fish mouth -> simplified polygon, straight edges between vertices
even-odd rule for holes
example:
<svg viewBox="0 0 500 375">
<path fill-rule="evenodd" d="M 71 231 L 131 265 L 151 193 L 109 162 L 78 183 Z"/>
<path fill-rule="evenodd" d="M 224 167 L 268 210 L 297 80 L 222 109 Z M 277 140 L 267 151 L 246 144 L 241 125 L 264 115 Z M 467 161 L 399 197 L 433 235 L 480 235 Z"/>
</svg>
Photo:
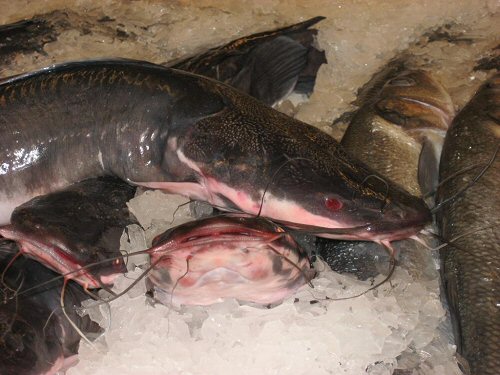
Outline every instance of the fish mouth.
<svg viewBox="0 0 500 375">
<path fill-rule="evenodd" d="M 304 232 L 321 237 L 343 240 L 378 241 L 392 241 L 404 239 L 416 234 L 432 221 L 432 217 L 431 212 L 424 202 L 415 197 L 410 197 L 412 205 L 402 206 L 389 202 L 386 207 L 382 208 L 378 215 L 372 215 L 374 219 L 360 220 L 359 225 L 354 222 L 352 226 L 334 227 L 326 227 L 309 224 L 298 224 L 298 223 L 279 219 L 279 223 L 295 230 Z M 384 217 L 381 220 L 377 216 Z M 364 214 L 362 214 L 361 219 L 363 218 Z"/>
<path fill-rule="evenodd" d="M 155 239 L 153 248 L 149 250 L 153 269 L 148 278 L 148 284 L 152 287 L 156 299 L 165 304 L 184 305 L 206 305 L 218 302 L 227 298 L 233 298 L 243 301 L 264 304 L 277 303 L 291 295 L 301 286 L 310 281 L 315 275 L 305 251 L 280 227 L 264 219 L 241 215 L 232 214 L 209 218 L 182 225 L 166 232 Z"/>
<path fill-rule="evenodd" d="M 297 223 L 281 221 L 281 223 L 293 229 L 315 235 L 319 237 L 342 240 L 367 241 L 372 241 L 376 242 L 385 241 L 390 242 L 398 240 L 406 239 L 419 232 L 431 221 L 427 217 L 423 220 L 417 219 L 403 223 L 391 222 L 380 222 L 358 226 L 342 228 L 335 228 L 321 227 L 310 225 L 297 225 Z"/>
<path fill-rule="evenodd" d="M 123 260 L 121 258 L 107 261 L 102 264 L 97 259 L 84 263 L 75 256 L 75 251 L 57 238 L 41 233 L 32 233 L 15 228 L 16 227 L 12 225 L 0 227 L 0 236 L 18 243 L 20 251 L 25 255 L 40 262 L 50 269 L 62 275 L 67 280 L 71 279 L 77 282 L 85 288 L 100 288 L 104 285 L 112 285 L 115 278 L 126 270 Z M 99 267 L 90 267 L 97 266 L 99 263 Z"/>
</svg>

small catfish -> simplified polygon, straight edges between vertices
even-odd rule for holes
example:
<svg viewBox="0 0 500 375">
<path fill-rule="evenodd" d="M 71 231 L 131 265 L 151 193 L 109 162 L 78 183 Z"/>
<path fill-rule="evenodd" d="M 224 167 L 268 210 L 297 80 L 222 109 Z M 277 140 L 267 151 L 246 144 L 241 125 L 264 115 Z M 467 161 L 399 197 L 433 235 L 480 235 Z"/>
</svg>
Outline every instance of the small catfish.
<svg viewBox="0 0 500 375">
<path fill-rule="evenodd" d="M 441 159 L 440 171 L 441 185 L 438 192 L 438 221 L 443 238 L 450 244 L 441 250 L 442 266 L 442 277 L 451 312 L 457 345 L 457 350 L 468 363 L 471 375 L 493 375 L 499 373 L 500 365 L 500 160 L 499 152 L 500 142 L 500 73 L 496 75 L 483 85 L 467 105 L 462 109 L 453 122 L 446 136 Z"/>
<path fill-rule="evenodd" d="M 22 253 L 41 262 L 46 266 L 70 279 L 75 279 L 84 286 L 94 288 L 112 284 L 114 277 L 126 271 L 119 247 L 121 234 L 126 226 L 135 220 L 130 217 L 126 204 L 134 196 L 135 188 L 114 177 L 101 177 L 101 178 L 86 180 L 71 186 L 64 190 L 35 198 L 17 208 L 12 215 L 11 224 L 0 228 L 0 236 L 16 241 Z M 95 263 L 95 266 L 84 268 Z"/>
<path fill-rule="evenodd" d="M 290 235 L 277 225 L 265 219 L 238 215 L 222 215 L 184 224 L 169 230 L 155 238 L 152 248 L 148 250 L 153 268 L 148 280 L 154 291 L 155 298 L 166 304 L 185 304 L 208 305 L 226 298 L 234 298 L 244 301 L 265 304 L 277 303 L 291 295 L 301 286 L 309 282 L 316 275 L 305 252 Z"/>
<path fill-rule="evenodd" d="M 61 297 L 64 281 L 55 273 L 37 262 L 22 256 L 16 256 L 19 250 L 15 242 L 0 239 L 0 269 L 2 276 L 0 287 L 0 374 L 33 375 L 52 375 L 60 373 L 78 362 L 76 357 L 81 337 L 74 328 L 73 324 L 84 334 L 96 334 L 101 332 L 100 327 L 91 321 L 88 316 L 81 317 L 74 309 L 89 297 L 78 284 L 70 281 L 64 285 L 64 313 L 61 307 Z"/>
</svg>

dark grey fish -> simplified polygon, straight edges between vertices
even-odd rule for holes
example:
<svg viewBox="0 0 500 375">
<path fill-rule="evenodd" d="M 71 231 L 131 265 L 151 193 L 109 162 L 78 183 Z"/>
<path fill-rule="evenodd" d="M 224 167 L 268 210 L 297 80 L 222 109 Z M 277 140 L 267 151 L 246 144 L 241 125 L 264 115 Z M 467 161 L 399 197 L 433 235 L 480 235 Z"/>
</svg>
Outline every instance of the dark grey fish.
<svg viewBox="0 0 500 375">
<path fill-rule="evenodd" d="M 0 239 L 0 272 L 5 272 L 3 282 L 0 287 L 0 373 L 6 375 L 12 374 L 23 375 L 56 374 L 75 364 L 81 337 L 74 329 L 63 314 L 60 303 L 63 279 L 54 279 L 58 275 L 37 262 L 21 256 L 11 263 L 12 258 L 19 252 L 16 243 Z M 77 283 L 70 282 L 65 285 L 64 302 L 65 310 L 71 320 L 82 332 L 95 334 L 101 331 L 100 327 L 91 321 L 88 316 L 82 317 L 77 314 L 75 307 L 80 306 L 81 302 L 90 298 Z M 21 294 L 12 299 L 14 291 Z"/>
<path fill-rule="evenodd" d="M 360 280 L 367 280 L 388 271 L 389 255 L 386 249 L 378 244 L 371 242 L 349 241 L 339 241 L 321 238 L 316 239 L 315 253 L 329 265 L 332 270 L 338 273 L 346 273 L 354 275 Z"/>
<path fill-rule="evenodd" d="M 317 129 L 287 116 L 228 86 L 210 79 L 144 62 L 130 61 L 89 61 L 62 65 L 0 81 L 0 131 L 3 147 L 0 151 L 0 222 L 9 222 L 12 209 L 35 196 L 48 193 L 84 179 L 104 175 L 113 175 L 123 180 L 147 187 L 158 188 L 206 201 L 228 210 L 235 209 L 268 217 L 306 230 L 336 238 L 389 241 L 407 237 L 419 231 L 430 219 L 430 213 L 421 200 L 376 177 L 376 173 L 347 155 L 331 137 Z"/>
<path fill-rule="evenodd" d="M 442 250 L 442 277 L 453 319 L 458 352 L 467 360 L 472 375 L 491 375 L 499 373 L 500 365 L 500 176 L 500 159 L 499 155 L 491 162 L 500 144 L 500 75 L 497 74 L 485 84 L 455 118 L 447 134 L 443 149 L 440 168 L 440 177 L 443 182 L 439 190 L 438 202 L 444 202 L 450 198 L 455 197 L 441 207 L 438 220 L 444 240 L 453 242 Z M 490 161 L 491 164 L 480 178 L 472 183 Z"/>
</svg>

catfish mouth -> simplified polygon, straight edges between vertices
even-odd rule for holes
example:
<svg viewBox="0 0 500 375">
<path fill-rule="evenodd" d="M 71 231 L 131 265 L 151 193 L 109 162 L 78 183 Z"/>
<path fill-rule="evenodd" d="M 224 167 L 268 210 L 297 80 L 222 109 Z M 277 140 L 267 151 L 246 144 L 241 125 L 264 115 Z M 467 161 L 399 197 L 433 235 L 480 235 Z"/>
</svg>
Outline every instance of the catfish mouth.
<svg viewBox="0 0 500 375">
<path fill-rule="evenodd" d="M 240 215 L 223 215 L 181 225 L 159 236 L 153 242 L 154 247 L 149 250 L 153 270 L 148 277 L 148 284 L 153 286 L 155 298 L 164 304 L 185 305 L 206 305 L 218 302 L 226 298 L 235 298 L 239 300 L 263 304 L 278 303 L 292 294 L 301 286 L 310 281 L 316 275 L 307 256 L 291 236 L 278 226 L 264 219 Z"/>
<path fill-rule="evenodd" d="M 279 222 L 291 228 L 321 237 L 334 239 L 345 240 L 370 241 L 379 242 L 385 241 L 390 242 L 405 239 L 417 233 L 425 227 L 430 221 L 430 215 L 427 220 L 427 215 L 421 220 L 417 219 L 403 223 L 404 222 L 392 222 L 386 221 L 358 226 L 342 228 L 335 228 L 321 227 L 305 224 L 301 225 L 291 222 L 281 221 Z"/>
<path fill-rule="evenodd" d="M 52 270 L 64 276 L 67 280 L 71 279 L 77 282 L 85 288 L 101 288 L 106 285 L 112 285 L 115 278 L 126 271 L 124 263 L 122 259 L 116 259 L 105 262 L 97 267 L 88 267 L 95 263 L 99 263 L 99 259 L 90 259 L 85 263 L 77 257 L 77 251 L 68 246 L 62 241 L 49 235 L 44 235 L 44 233 L 29 232 L 18 229 L 13 225 L 0 227 L 0 236 L 18 243 L 20 252 L 31 258 L 36 260 Z"/>
</svg>

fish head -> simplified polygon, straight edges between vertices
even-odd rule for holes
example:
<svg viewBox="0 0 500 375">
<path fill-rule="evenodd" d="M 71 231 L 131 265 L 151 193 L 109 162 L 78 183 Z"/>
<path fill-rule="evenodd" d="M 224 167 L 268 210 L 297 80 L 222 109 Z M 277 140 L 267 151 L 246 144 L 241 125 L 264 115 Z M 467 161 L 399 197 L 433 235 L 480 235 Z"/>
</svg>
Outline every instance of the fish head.
<svg viewBox="0 0 500 375">
<path fill-rule="evenodd" d="M 429 210 L 422 200 L 409 194 L 398 186 L 347 155 L 339 147 L 336 152 L 338 164 L 335 169 L 313 167 L 308 159 L 288 163 L 289 167 L 283 167 L 283 179 L 277 178 L 272 186 L 268 186 L 262 202 L 262 214 L 295 229 L 330 238 L 353 240 L 392 240 L 406 238 L 420 231 L 432 219 Z"/>
<path fill-rule="evenodd" d="M 210 88 L 217 91 L 220 105 L 215 112 L 187 123 L 178 120 L 178 125 L 169 127 L 163 141 L 161 168 L 168 177 L 166 182 L 140 184 L 149 187 L 158 188 L 206 201 L 223 210 L 244 212 L 249 214 L 262 216 L 298 229 L 341 239 L 358 239 L 375 240 L 391 238 L 404 238 L 409 234 L 417 233 L 430 219 L 429 210 L 421 200 L 410 195 L 346 152 L 334 138 L 317 128 L 290 117 L 226 86 L 218 85 Z"/>
<path fill-rule="evenodd" d="M 232 214 L 208 218 L 185 224 L 167 231 L 153 240 L 153 248 L 149 250 L 153 269 L 149 276 L 148 283 L 154 286 L 155 297 L 164 303 L 205 305 L 219 301 L 224 298 L 235 298 L 246 301 L 265 304 L 279 302 L 290 295 L 298 288 L 312 279 L 315 273 L 304 250 L 279 226 L 265 219 Z"/>
<path fill-rule="evenodd" d="M 177 159 L 177 169 L 186 174 L 182 179 L 194 181 L 188 195 L 207 201 L 221 209 L 241 211 L 251 214 L 263 216 L 298 229 L 341 239 L 378 239 L 382 237 L 400 238 L 410 232 L 415 233 L 430 220 L 429 211 L 419 199 L 411 196 L 346 153 L 334 139 L 318 129 L 290 118 L 268 108 L 261 119 L 252 114 L 246 114 L 235 120 L 230 112 L 229 118 L 210 118 L 196 125 L 182 138 L 171 140 L 170 154 L 164 160 L 171 161 Z M 188 187 L 184 184 L 175 193 L 185 194 Z"/>
<path fill-rule="evenodd" d="M 404 70 L 388 80 L 382 88 L 378 97 L 375 107 L 379 115 L 387 120 L 399 125 L 410 131 L 415 131 L 420 129 L 441 131 L 443 132 L 447 130 L 455 113 L 453 104 L 451 98 L 447 92 L 438 81 L 425 71 L 419 70 Z"/>
</svg>

